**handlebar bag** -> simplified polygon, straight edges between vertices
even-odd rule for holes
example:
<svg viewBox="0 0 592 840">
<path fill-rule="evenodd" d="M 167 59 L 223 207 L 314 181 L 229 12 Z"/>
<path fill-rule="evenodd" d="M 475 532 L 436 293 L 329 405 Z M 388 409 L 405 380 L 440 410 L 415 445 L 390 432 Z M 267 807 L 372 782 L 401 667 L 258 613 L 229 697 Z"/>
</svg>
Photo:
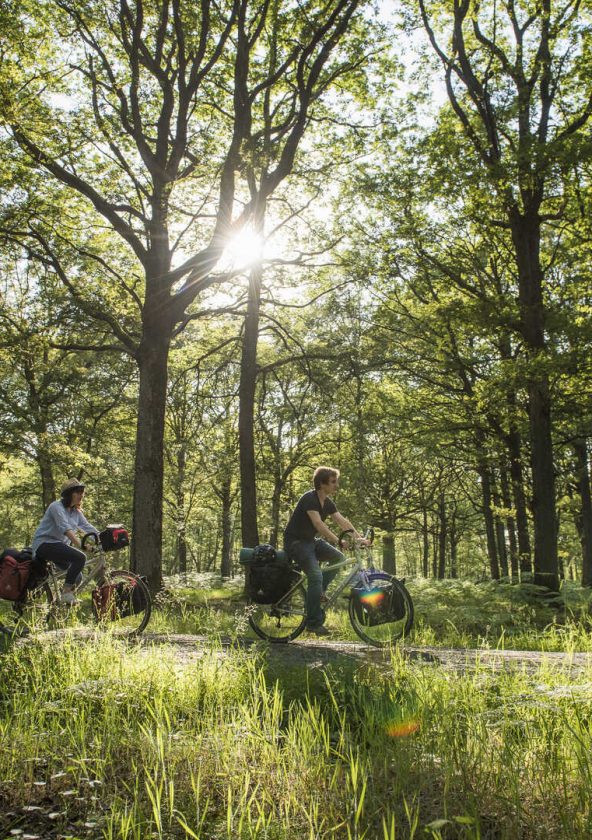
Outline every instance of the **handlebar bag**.
<svg viewBox="0 0 592 840">
<path fill-rule="evenodd" d="M 107 526 L 104 530 L 99 533 L 99 537 L 102 547 L 105 552 L 115 551 L 129 546 L 129 534 L 126 528 L 122 524 L 112 525 Z"/>
</svg>

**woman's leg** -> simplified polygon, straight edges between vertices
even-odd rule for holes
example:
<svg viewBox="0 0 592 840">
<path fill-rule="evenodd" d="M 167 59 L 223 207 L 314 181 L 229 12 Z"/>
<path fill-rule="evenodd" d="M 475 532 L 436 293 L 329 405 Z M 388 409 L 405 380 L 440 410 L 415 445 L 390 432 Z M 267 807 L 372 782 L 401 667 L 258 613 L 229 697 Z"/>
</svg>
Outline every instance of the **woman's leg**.
<svg viewBox="0 0 592 840">
<path fill-rule="evenodd" d="M 67 570 L 64 585 L 67 591 L 73 589 L 81 572 L 86 562 L 86 557 L 85 553 L 75 547 L 60 543 L 42 543 L 36 551 L 36 556 L 43 560 L 49 561 L 55 564 L 58 568 Z"/>
</svg>

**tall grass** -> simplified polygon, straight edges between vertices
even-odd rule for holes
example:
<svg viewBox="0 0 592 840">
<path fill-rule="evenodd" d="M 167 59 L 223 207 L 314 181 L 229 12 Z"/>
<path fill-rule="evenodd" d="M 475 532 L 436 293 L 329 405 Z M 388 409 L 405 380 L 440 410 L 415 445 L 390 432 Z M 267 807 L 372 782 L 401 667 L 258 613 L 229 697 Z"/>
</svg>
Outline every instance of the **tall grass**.
<svg viewBox="0 0 592 840">
<path fill-rule="evenodd" d="M 589 837 L 592 831 L 589 797 L 592 780 L 589 722 L 592 714 L 592 672 L 573 679 L 560 671 L 541 670 L 533 677 L 519 671 L 499 674 L 482 667 L 464 675 L 448 673 L 436 666 L 420 666 L 395 655 L 389 674 L 355 670 L 270 667 L 263 649 L 246 652 L 238 648 L 222 651 L 214 642 L 199 660 L 185 661 L 174 647 L 139 648 L 123 645 L 104 634 L 88 641 L 67 638 L 58 645 L 33 643 L 3 655 L 0 677 L 0 783 L 2 836 L 97 838 L 217 838 L 388 840 L 410 837 L 509 838 Z"/>
</svg>

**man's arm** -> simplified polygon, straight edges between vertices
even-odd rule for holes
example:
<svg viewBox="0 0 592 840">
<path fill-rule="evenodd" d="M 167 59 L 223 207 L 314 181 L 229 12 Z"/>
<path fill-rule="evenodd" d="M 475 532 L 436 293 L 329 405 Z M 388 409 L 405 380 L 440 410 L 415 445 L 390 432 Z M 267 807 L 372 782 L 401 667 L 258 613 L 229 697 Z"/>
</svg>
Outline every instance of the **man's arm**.
<svg viewBox="0 0 592 840">
<path fill-rule="evenodd" d="M 342 531 L 350 530 L 353 531 L 353 539 L 360 542 L 364 545 L 368 545 L 368 542 L 354 527 L 350 521 L 337 511 L 330 516 Z"/>
<path fill-rule="evenodd" d="M 333 545 L 338 546 L 339 540 L 322 520 L 318 511 L 314 510 L 307 511 L 307 512 L 317 532 L 321 536 Z"/>
</svg>

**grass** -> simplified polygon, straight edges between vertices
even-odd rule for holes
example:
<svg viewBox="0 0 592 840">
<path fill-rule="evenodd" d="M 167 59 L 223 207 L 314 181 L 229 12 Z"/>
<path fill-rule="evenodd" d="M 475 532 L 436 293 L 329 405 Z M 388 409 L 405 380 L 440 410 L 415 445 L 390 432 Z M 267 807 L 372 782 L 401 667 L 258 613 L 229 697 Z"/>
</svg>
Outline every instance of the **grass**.
<svg viewBox="0 0 592 840">
<path fill-rule="evenodd" d="M 520 668 L 500 673 L 482 665 L 461 675 L 436 665 L 411 662 L 396 653 L 386 671 L 344 663 L 330 668 L 291 666 L 277 657 L 268 660 L 266 646 L 221 648 L 217 636 L 229 629 L 236 634 L 240 603 L 236 587 L 203 587 L 199 593 L 172 588 L 149 629 L 204 633 L 210 639 L 204 650 L 188 653 L 171 645 L 138 646 L 123 643 L 104 633 L 83 641 L 69 635 L 58 643 L 41 638 L 3 653 L 0 679 L 0 837 L 126 840 L 150 838 L 301 840 L 395 840 L 399 838 L 524 838 L 588 838 L 592 832 L 590 797 L 592 782 L 592 668 L 574 673 L 545 666 L 530 674 Z M 587 613 L 587 594 L 574 588 L 563 614 L 540 604 L 530 589 L 453 582 L 415 585 L 419 626 L 414 643 L 444 636 L 494 647 L 496 638 L 526 641 L 542 649 L 573 649 L 587 643 L 574 618 Z M 343 614 L 330 618 L 336 635 L 344 624 Z"/>
</svg>

